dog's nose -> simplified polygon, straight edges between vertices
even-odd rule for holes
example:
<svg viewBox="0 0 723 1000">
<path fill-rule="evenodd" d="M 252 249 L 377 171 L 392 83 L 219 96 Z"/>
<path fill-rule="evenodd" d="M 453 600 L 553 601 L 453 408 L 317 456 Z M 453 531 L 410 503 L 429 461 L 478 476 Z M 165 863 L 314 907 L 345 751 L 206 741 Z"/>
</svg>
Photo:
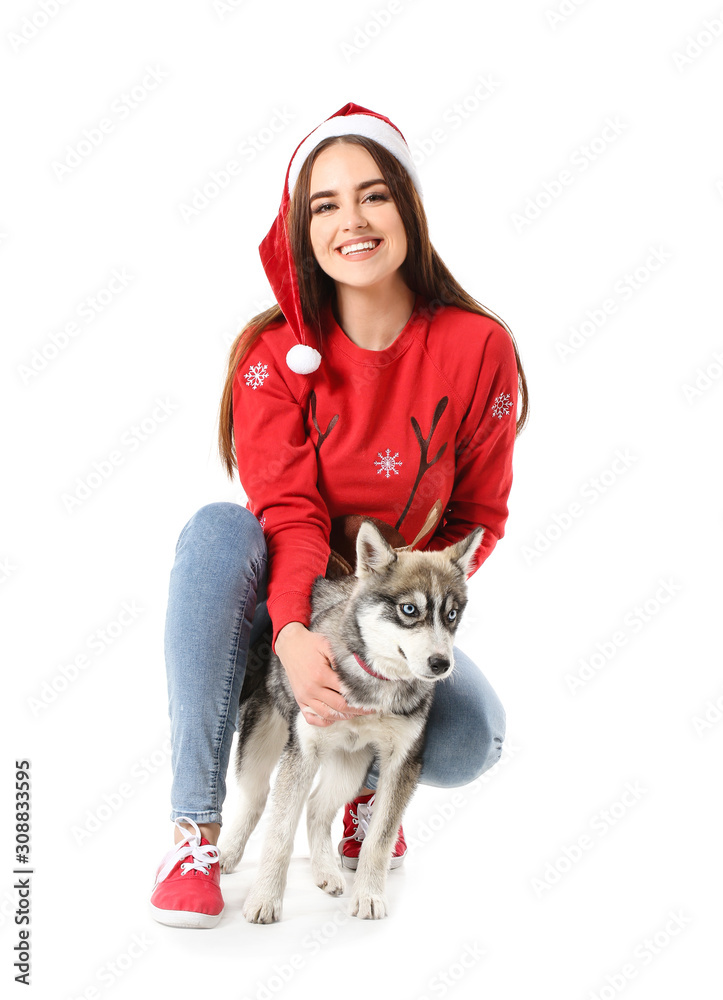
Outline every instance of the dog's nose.
<svg viewBox="0 0 723 1000">
<path fill-rule="evenodd" d="M 449 659 L 435 655 L 428 658 L 428 665 L 433 674 L 438 675 L 446 672 L 449 668 L 450 664 Z"/>
</svg>

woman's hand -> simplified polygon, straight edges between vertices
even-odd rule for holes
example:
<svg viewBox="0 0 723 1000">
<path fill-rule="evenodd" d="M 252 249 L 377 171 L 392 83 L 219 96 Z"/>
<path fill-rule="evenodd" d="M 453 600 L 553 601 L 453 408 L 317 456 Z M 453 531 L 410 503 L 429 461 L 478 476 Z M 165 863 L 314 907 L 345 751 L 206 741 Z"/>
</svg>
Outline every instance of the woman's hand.
<svg viewBox="0 0 723 1000">
<path fill-rule="evenodd" d="M 301 622 L 290 622 L 278 634 L 275 647 L 276 652 L 285 670 L 295 698 L 307 722 L 316 726 L 325 727 L 340 719 L 347 719 L 357 715 L 374 714 L 374 710 L 352 707 L 348 705 L 339 690 L 339 679 L 333 668 L 333 657 L 331 647 L 326 637 L 319 633 L 309 631 Z"/>
</svg>

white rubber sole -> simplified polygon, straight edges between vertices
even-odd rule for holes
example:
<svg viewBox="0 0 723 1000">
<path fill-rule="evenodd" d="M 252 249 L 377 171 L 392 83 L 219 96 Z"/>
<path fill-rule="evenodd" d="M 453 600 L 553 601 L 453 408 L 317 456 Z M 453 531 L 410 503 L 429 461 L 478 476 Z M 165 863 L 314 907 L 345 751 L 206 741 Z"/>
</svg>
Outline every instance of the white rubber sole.
<svg viewBox="0 0 723 1000">
<path fill-rule="evenodd" d="M 353 870 L 357 870 L 358 858 L 349 858 L 339 852 L 342 866 L 344 869 Z M 402 856 L 390 858 L 389 869 L 394 869 L 400 867 L 406 855 L 406 851 Z"/>
<path fill-rule="evenodd" d="M 169 926 L 193 928 L 211 928 L 216 926 L 221 918 L 223 911 L 215 915 L 189 911 L 160 909 L 149 903 L 151 914 L 156 921 Z"/>
</svg>

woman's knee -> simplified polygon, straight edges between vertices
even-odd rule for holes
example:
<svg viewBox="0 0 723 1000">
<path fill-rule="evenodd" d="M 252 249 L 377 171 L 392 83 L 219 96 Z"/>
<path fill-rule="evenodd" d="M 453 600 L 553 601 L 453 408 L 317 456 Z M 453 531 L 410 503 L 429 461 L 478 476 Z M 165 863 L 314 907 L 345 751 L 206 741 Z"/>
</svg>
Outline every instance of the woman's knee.
<svg viewBox="0 0 723 1000">
<path fill-rule="evenodd" d="M 230 502 L 214 502 L 205 505 L 195 512 L 183 528 L 178 539 L 177 550 L 181 547 L 197 546 L 206 552 L 213 547 L 221 547 L 226 556 L 236 553 L 240 555 L 245 553 L 254 555 L 258 558 L 266 555 L 266 546 L 264 534 L 259 521 L 249 509 L 238 504 Z"/>
<path fill-rule="evenodd" d="M 502 754 L 504 743 L 504 727 L 501 731 L 497 730 L 490 731 L 490 735 L 481 746 L 479 754 L 477 758 L 477 766 L 472 775 L 468 780 L 471 781 L 475 780 L 500 761 Z"/>
<path fill-rule="evenodd" d="M 456 787 L 474 781 L 500 760 L 506 729 L 506 714 L 498 695 L 473 661 L 455 646 L 455 668 L 449 680 L 435 694 L 435 700 L 429 722 L 431 731 L 428 735 L 429 765 L 426 772 L 433 778 L 432 783 L 449 787 Z"/>
<path fill-rule="evenodd" d="M 501 758 L 506 730 L 504 709 L 499 705 L 491 712 L 476 710 L 469 720 L 467 753 L 460 754 L 460 767 L 454 785 L 465 785 L 475 780 L 496 764 Z"/>
<path fill-rule="evenodd" d="M 467 757 L 467 765 L 464 784 L 475 780 L 497 763 L 501 757 L 506 730 L 506 713 L 499 697 L 490 683 L 477 666 L 473 664 L 473 669 L 467 669 L 466 673 L 472 682 L 467 693 L 467 708 L 466 731 L 473 735 L 472 741 L 474 750 Z M 470 664 L 469 657 L 463 655 L 465 662 Z"/>
</svg>

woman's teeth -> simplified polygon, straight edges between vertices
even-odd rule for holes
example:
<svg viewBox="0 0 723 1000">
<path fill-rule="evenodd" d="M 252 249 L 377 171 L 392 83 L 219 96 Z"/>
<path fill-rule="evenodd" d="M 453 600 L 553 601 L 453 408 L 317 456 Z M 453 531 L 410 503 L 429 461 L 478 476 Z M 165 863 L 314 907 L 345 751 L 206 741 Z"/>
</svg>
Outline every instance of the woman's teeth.
<svg viewBox="0 0 723 1000">
<path fill-rule="evenodd" d="M 352 253 L 367 251 L 376 247 L 380 241 L 365 241 L 367 242 L 353 244 L 341 247 L 340 252 L 345 256 Z"/>
</svg>

